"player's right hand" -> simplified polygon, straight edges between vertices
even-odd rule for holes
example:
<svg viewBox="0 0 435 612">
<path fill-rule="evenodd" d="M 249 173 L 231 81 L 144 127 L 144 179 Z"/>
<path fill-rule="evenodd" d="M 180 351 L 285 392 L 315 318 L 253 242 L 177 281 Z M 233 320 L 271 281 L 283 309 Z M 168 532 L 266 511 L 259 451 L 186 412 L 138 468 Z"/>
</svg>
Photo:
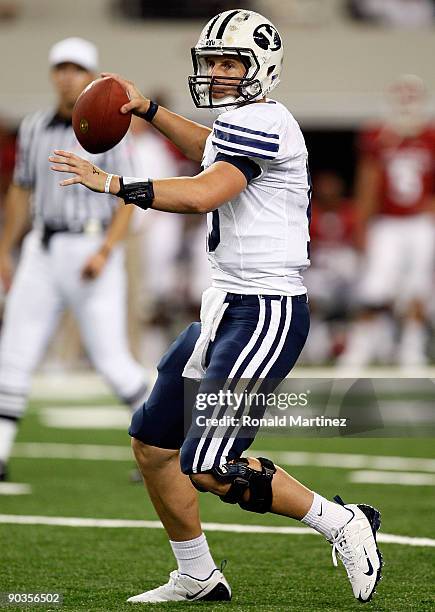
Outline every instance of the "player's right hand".
<svg viewBox="0 0 435 612">
<path fill-rule="evenodd" d="M 14 269 L 12 257 L 9 253 L 0 253 L 0 279 L 3 286 L 5 292 L 8 292 L 11 286 L 13 277 L 13 271 Z"/>
<path fill-rule="evenodd" d="M 47 159 L 55 165 L 50 166 L 51 169 L 57 172 L 74 174 L 73 178 L 65 179 L 58 184 L 63 187 L 75 184 L 81 184 L 93 191 L 99 193 L 103 193 L 105 189 L 105 182 L 108 174 L 87 160 L 80 157 L 72 152 L 56 149 L 53 154 Z"/>
<path fill-rule="evenodd" d="M 117 81 L 124 89 L 131 101 L 121 107 L 121 113 L 125 114 L 130 112 L 139 117 L 143 118 L 148 109 L 151 101 L 143 95 L 132 81 L 125 79 L 119 75 L 114 73 L 103 72 L 101 77 L 110 77 Z"/>
</svg>

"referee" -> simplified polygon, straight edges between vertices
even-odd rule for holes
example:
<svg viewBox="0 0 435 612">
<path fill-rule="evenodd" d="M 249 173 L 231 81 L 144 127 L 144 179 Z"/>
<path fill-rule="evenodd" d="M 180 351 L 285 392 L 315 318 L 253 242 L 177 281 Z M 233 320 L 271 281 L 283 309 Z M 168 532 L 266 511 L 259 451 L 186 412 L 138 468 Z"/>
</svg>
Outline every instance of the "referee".
<svg viewBox="0 0 435 612">
<path fill-rule="evenodd" d="M 126 289 L 122 249 L 119 245 L 127 230 L 133 207 L 126 207 L 115 197 L 109 195 L 104 198 L 78 186 L 67 193 L 59 187 L 57 176 L 48 169 L 47 159 L 54 146 L 75 150 L 97 165 L 115 167 L 123 174 L 132 174 L 128 145 L 119 145 L 106 154 L 87 155 L 75 139 L 71 120 L 73 107 L 82 90 L 94 79 L 98 64 L 98 53 L 94 44 L 79 38 L 68 38 L 52 46 L 49 56 L 52 83 L 57 94 L 57 108 L 38 112 L 26 117 L 20 126 L 17 148 L 17 160 L 12 184 L 6 198 L 5 222 L 0 237 L 0 277 L 8 294 L 0 343 L 0 480 L 6 479 L 7 465 L 19 422 L 25 410 L 32 374 L 39 362 L 65 308 L 70 308 L 78 322 L 83 342 L 91 360 L 121 400 L 133 409 L 143 402 L 146 389 L 145 373 L 129 352 L 126 328 Z M 31 210 L 32 228 L 24 240 L 21 258 L 13 281 L 11 253 L 27 227 Z"/>
</svg>

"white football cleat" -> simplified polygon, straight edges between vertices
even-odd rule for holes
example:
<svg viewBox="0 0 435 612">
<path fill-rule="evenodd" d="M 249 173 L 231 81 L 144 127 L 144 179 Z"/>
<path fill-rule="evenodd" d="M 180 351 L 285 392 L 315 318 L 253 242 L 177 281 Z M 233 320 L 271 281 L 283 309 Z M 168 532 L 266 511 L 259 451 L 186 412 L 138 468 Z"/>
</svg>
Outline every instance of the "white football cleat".
<svg viewBox="0 0 435 612">
<path fill-rule="evenodd" d="M 211 601 L 231 601 L 231 590 L 229 584 L 220 570 L 216 568 L 207 579 L 200 580 L 192 577 L 186 574 L 181 574 L 176 570 L 171 572 L 169 580 L 166 584 L 149 591 L 143 593 L 129 598 L 126 602 L 135 603 L 155 603 L 171 601 L 196 601 L 200 600 Z"/>
<path fill-rule="evenodd" d="M 337 555 L 342 562 L 346 570 L 355 598 L 362 602 L 368 602 L 374 594 L 376 586 L 381 578 L 383 562 L 382 556 L 377 547 L 376 532 L 380 526 L 380 512 L 370 506 L 363 504 L 356 505 L 352 504 L 345 505 L 339 496 L 335 496 L 334 500 L 353 513 L 353 516 L 346 525 L 339 529 L 335 529 L 331 540 L 333 564 L 337 567 Z"/>
</svg>

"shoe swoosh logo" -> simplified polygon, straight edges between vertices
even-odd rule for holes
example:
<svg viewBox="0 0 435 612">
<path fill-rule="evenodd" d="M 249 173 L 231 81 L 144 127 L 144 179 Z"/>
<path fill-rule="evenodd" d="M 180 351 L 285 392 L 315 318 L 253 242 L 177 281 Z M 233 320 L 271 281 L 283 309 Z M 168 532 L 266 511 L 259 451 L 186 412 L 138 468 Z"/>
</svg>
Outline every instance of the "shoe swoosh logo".
<svg viewBox="0 0 435 612">
<path fill-rule="evenodd" d="M 195 599 L 196 598 L 208 588 L 206 587 L 205 587 L 196 593 L 192 595 L 186 594 L 186 599 L 191 600 Z"/>
<path fill-rule="evenodd" d="M 321 502 L 320 513 L 317 514 L 319 517 L 322 516 L 323 513 L 323 509 L 322 504 Z"/>
<path fill-rule="evenodd" d="M 363 546 L 363 548 L 366 558 L 368 566 L 368 571 L 363 573 L 366 574 L 364 575 L 370 576 L 374 573 L 373 567 L 367 553 L 366 549 Z"/>
</svg>

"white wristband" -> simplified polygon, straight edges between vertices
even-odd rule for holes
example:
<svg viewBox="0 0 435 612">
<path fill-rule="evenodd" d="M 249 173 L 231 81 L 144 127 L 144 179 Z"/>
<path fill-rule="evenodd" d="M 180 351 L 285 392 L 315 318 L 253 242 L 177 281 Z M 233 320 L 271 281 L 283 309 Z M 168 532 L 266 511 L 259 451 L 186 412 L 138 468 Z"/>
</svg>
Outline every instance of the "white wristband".
<svg viewBox="0 0 435 612">
<path fill-rule="evenodd" d="M 114 175 L 109 173 L 106 179 L 104 192 L 106 193 L 110 193 L 110 187 L 111 181 Z"/>
</svg>

